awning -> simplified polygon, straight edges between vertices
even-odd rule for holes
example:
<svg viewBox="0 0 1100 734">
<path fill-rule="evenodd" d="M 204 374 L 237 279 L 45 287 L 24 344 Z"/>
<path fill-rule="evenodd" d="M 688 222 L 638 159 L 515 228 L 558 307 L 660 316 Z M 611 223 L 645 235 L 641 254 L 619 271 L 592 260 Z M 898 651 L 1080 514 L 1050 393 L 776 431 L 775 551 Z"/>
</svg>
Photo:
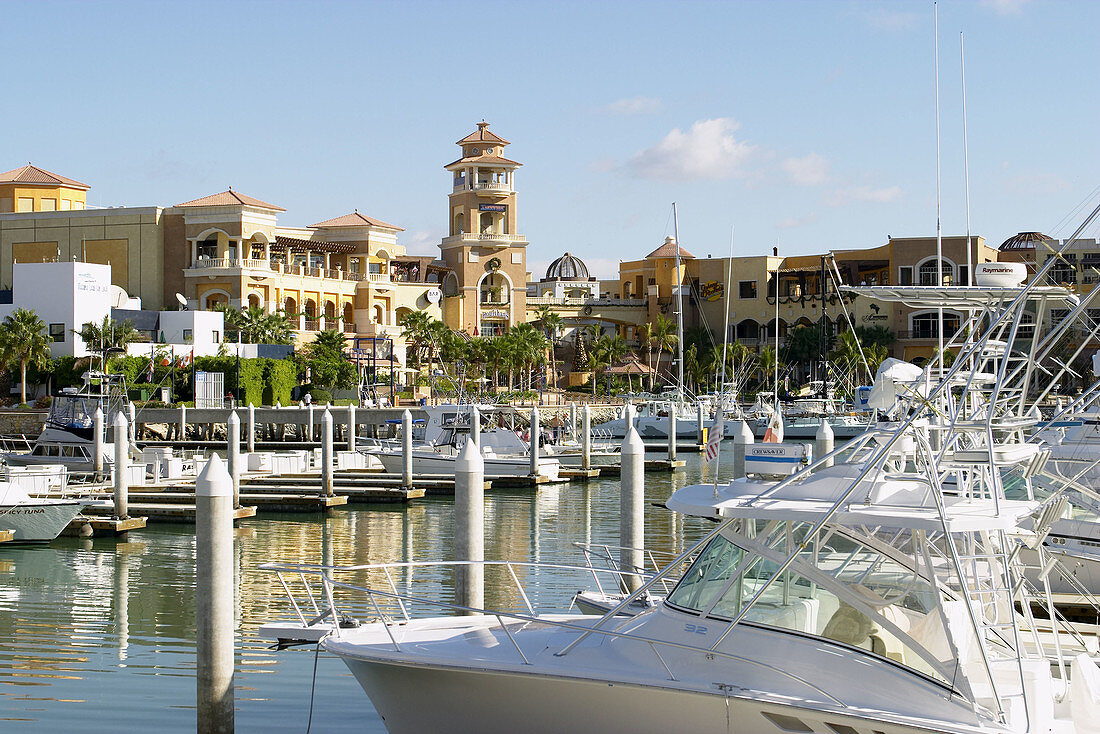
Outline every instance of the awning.
<svg viewBox="0 0 1100 734">
<path fill-rule="evenodd" d="M 317 240 L 309 240 L 280 236 L 276 236 L 274 244 L 289 251 L 298 252 L 313 252 L 345 254 L 355 252 L 357 248 L 356 243 L 340 243 Z"/>
</svg>

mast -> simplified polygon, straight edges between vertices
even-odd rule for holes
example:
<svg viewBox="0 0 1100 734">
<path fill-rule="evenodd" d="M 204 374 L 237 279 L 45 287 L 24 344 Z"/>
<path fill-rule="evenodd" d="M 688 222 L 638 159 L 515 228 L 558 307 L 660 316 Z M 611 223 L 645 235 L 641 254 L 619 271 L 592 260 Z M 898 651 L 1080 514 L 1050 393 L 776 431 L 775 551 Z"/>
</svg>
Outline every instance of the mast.
<svg viewBox="0 0 1100 734">
<path fill-rule="evenodd" d="M 776 286 L 775 295 L 775 332 L 774 341 L 775 345 L 774 352 L 773 400 L 774 410 L 779 411 L 778 398 L 779 366 L 779 328 L 778 328 L 780 309 L 779 308 L 779 264 L 777 260 L 775 274 L 775 282 Z M 775 250 L 776 255 L 778 258 L 778 240 Z"/>
<path fill-rule="evenodd" d="M 963 134 L 964 172 L 965 196 L 966 228 L 967 282 L 961 284 L 969 286 L 974 282 L 973 259 L 971 240 L 970 201 L 967 134 L 965 74 L 964 45 L 963 33 L 960 31 L 960 61 L 962 84 L 962 112 Z"/>
<path fill-rule="evenodd" d="M 675 255 L 676 273 L 675 288 L 677 296 L 677 321 L 678 347 L 677 372 L 678 376 L 677 395 L 682 401 L 684 380 L 683 379 L 684 347 L 683 343 L 684 339 L 682 297 L 682 277 L 679 240 L 678 235 L 676 202 L 672 203 L 675 246 Z"/>
</svg>

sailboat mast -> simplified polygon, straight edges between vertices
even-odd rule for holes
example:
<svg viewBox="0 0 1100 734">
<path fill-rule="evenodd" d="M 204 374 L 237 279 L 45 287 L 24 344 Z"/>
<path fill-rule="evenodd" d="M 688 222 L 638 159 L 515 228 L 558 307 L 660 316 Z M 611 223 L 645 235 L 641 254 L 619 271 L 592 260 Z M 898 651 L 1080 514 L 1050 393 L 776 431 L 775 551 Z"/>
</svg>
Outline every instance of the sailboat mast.
<svg viewBox="0 0 1100 734">
<path fill-rule="evenodd" d="M 935 110 L 936 120 L 936 210 L 937 288 L 942 288 L 944 284 L 943 275 L 942 230 L 941 213 L 941 145 L 939 60 L 938 49 L 938 5 L 934 2 L 933 6 L 934 10 L 935 90 L 936 106 Z M 938 329 L 939 371 L 941 378 L 944 371 L 944 313 L 941 305 L 938 309 Z"/>
<path fill-rule="evenodd" d="M 780 312 L 779 305 L 779 263 L 778 259 L 776 263 L 775 280 L 776 285 L 775 298 L 775 335 L 773 391 L 773 404 L 775 410 L 779 410 L 778 401 L 779 362 L 779 316 Z M 778 257 L 778 245 L 775 250 Z"/>
<path fill-rule="evenodd" d="M 677 313 L 678 357 L 677 361 L 678 369 L 677 373 L 678 377 L 677 395 L 682 398 L 684 381 L 683 369 L 684 361 L 684 338 L 682 296 L 682 277 L 680 251 L 680 245 L 678 235 L 677 215 L 676 202 L 672 203 L 675 246 L 675 259 L 676 271 L 675 288 L 677 296 Z"/>
<path fill-rule="evenodd" d="M 971 241 L 970 200 L 968 154 L 968 144 L 966 110 L 966 100 L 964 46 L 963 35 L 960 31 L 960 60 L 962 87 L 962 112 L 963 134 L 964 176 L 965 191 L 967 267 L 967 281 L 961 284 L 968 286 L 974 282 L 974 272 L 973 255 Z"/>
</svg>

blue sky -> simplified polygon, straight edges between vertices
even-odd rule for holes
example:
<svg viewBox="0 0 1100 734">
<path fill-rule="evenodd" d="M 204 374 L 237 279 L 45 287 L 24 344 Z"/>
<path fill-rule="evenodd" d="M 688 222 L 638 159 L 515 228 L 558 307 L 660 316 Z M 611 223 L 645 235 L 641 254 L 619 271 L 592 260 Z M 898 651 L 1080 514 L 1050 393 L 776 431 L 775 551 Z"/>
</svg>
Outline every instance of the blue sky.
<svg viewBox="0 0 1100 734">
<path fill-rule="evenodd" d="M 406 228 L 402 239 L 412 252 L 433 253 L 446 225 L 447 163 L 457 157 L 456 142 L 483 118 L 512 143 L 508 156 L 525 163 L 518 176 L 520 231 L 528 237 L 530 270 L 568 250 L 583 256 L 602 277 L 614 274 L 618 260 L 642 257 L 671 233 L 670 202 L 678 202 L 680 242 L 697 256 L 726 254 L 734 225 L 737 254 L 762 254 L 778 241 L 783 254 L 880 245 L 890 236 L 934 235 L 936 181 L 932 7 L 930 2 L 380 2 L 58 3 L 9 1 L 0 6 L 0 46 L 9 62 L 1 114 L 0 171 L 29 162 L 92 184 L 88 202 L 99 205 L 170 205 L 229 187 L 285 207 L 284 224 L 305 225 L 357 209 Z M 972 231 L 995 245 L 1019 230 L 1040 230 L 1056 236 L 1072 233 L 1078 206 L 1095 195 L 1098 180 L 1100 99 L 1094 78 L 1100 3 L 1014 0 L 939 3 L 944 234 L 965 233 L 959 48 L 959 33 L 965 33 Z"/>
</svg>

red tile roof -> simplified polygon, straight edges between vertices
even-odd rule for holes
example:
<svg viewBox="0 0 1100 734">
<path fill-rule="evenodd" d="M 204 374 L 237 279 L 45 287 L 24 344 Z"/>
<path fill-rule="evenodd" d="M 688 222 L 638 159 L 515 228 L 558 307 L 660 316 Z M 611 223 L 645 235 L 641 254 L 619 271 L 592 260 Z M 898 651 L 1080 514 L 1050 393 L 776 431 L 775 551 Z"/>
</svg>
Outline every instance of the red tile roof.
<svg viewBox="0 0 1100 734">
<path fill-rule="evenodd" d="M 287 211 L 283 208 L 234 191 L 231 188 L 225 191 L 175 205 L 179 207 L 226 206 L 238 206 L 245 205 L 277 211 Z"/>
<path fill-rule="evenodd" d="M 367 225 L 382 228 L 391 229 L 397 231 L 404 231 L 404 229 L 395 225 L 364 215 L 356 210 L 352 213 L 335 218 L 310 225 L 311 228 L 363 227 Z"/>
<path fill-rule="evenodd" d="M 658 258 L 675 258 L 677 247 L 681 258 L 690 258 L 694 259 L 694 256 L 681 247 L 678 247 L 673 237 L 666 237 L 665 242 L 658 248 L 645 257 L 645 259 Z"/>
<path fill-rule="evenodd" d="M 446 165 L 445 169 L 460 163 L 484 163 L 491 164 L 510 165 L 518 167 L 523 165 L 521 163 L 505 158 L 498 156 L 476 155 L 478 156 L 469 156 L 461 158 Z"/>
<path fill-rule="evenodd" d="M 90 189 L 90 185 L 44 170 L 29 163 L 25 166 L 9 171 L 0 174 L 0 183 L 17 183 L 37 185 L 57 185 L 86 190 Z"/>
<path fill-rule="evenodd" d="M 488 130 L 489 123 L 484 120 L 477 125 L 478 129 L 456 143 L 460 145 L 472 143 L 489 142 L 504 145 L 509 145 L 508 141 Z"/>
</svg>

